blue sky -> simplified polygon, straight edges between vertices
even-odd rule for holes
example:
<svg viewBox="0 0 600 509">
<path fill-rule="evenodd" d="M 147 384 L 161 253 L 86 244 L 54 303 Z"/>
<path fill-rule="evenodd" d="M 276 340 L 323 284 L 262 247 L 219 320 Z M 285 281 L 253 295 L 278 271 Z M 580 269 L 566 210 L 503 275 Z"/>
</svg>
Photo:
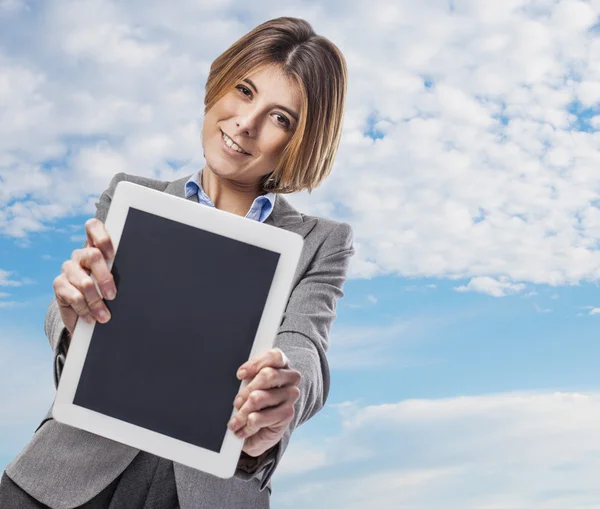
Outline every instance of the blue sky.
<svg viewBox="0 0 600 509">
<path fill-rule="evenodd" d="M 274 479 L 273 507 L 508 509 L 600 507 L 596 476 L 600 463 L 600 403 L 598 377 L 600 301 L 598 290 L 600 275 L 600 76 L 597 2 L 542 0 L 533 8 L 526 2 L 454 1 L 398 1 L 299 3 L 287 11 L 266 2 L 181 2 L 176 10 L 158 1 L 58 0 L 48 3 L 20 0 L 0 0 L 0 349 L 0 469 L 20 451 L 53 400 L 52 355 L 43 331 L 44 315 L 63 261 L 83 242 L 84 222 L 94 214 L 94 202 L 118 171 L 169 180 L 193 173 L 204 164 L 200 141 L 203 89 L 210 62 L 236 39 L 264 20 L 283 15 L 302 16 L 346 54 L 350 78 L 343 136 L 333 173 L 319 190 L 289 197 L 301 212 L 349 222 L 354 228 L 356 251 L 330 338 L 331 391 L 325 409 L 296 432 Z"/>
</svg>

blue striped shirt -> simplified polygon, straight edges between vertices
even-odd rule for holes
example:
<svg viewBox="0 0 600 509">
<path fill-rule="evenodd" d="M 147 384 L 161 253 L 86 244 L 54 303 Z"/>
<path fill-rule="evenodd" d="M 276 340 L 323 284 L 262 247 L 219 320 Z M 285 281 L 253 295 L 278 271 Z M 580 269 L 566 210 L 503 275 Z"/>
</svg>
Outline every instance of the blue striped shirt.
<svg viewBox="0 0 600 509">
<path fill-rule="evenodd" d="M 273 193 L 267 193 L 256 198 L 245 217 L 262 223 L 269 217 L 273 209 L 276 195 Z M 186 198 L 197 195 L 199 203 L 216 208 L 210 197 L 203 190 L 201 182 L 202 170 L 197 171 L 185 184 L 185 194 Z"/>
</svg>

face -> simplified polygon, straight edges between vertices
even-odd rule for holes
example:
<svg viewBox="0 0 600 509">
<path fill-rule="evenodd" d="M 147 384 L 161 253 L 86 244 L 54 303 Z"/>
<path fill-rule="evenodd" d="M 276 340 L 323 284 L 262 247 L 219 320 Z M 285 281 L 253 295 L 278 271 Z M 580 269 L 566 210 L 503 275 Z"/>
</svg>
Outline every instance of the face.
<svg viewBox="0 0 600 509">
<path fill-rule="evenodd" d="M 297 127 L 301 101 L 297 87 L 274 67 L 266 67 L 240 81 L 205 114 L 202 132 L 202 140 L 206 162 L 210 170 L 218 176 L 242 187 L 255 188 L 263 177 L 276 169 L 280 155 Z M 228 147 L 233 142 L 238 146 Z"/>
</svg>

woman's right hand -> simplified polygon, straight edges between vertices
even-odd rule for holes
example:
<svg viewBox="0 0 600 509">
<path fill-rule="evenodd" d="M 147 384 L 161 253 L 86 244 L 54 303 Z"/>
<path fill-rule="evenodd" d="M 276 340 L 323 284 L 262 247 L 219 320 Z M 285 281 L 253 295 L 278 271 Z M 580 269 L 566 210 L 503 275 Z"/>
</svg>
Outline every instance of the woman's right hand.
<svg viewBox="0 0 600 509">
<path fill-rule="evenodd" d="M 99 220 L 94 218 L 87 221 L 85 225 L 87 240 L 87 247 L 73 251 L 71 259 L 66 261 L 62 266 L 62 273 L 55 278 L 53 285 L 62 320 L 69 333 L 72 333 L 79 317 L 92 325 L 96 320 L 105 324 L 110 318 L 110 313 L 102 298 L 113 300 L 117 294 L 114 279 L 108 267 L 108 262 L 114 258 L 114 249 L 110 238 L 103 223 Z M 94 276 L 103 295 L 99 294 L 90 274 Z"/>
</svg>

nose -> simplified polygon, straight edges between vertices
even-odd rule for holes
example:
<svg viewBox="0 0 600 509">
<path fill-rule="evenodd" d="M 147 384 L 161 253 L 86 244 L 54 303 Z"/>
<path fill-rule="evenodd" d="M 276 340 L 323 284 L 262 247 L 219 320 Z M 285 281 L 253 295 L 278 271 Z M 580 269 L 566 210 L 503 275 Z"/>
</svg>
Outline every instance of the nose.
<svg viewBox="0 0 600 509">
<path fill-rule="evenodd" d="M 250 137 L 255 137 L 257 133 L 258 127 L 258 111 L 253 110 L 247 112 L 244 116 L 239 116 L 236 122 L 236 135 L 242 135 Z"/>
</svg>

